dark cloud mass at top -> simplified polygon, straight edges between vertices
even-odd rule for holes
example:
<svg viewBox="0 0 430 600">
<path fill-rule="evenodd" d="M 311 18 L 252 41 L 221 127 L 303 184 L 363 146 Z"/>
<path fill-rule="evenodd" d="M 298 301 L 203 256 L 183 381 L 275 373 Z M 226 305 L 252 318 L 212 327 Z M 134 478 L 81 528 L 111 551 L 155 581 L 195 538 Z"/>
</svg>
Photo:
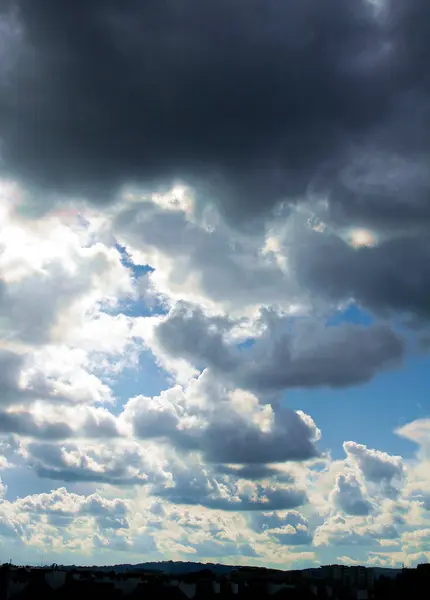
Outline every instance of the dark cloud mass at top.
<svg viewBox="0 0 430 600">
<path fill-rule="evenodd" d="M 427 132 L 429 77 L 426 66 L 429 47 L 430 6 L 426 0 L 414 0 L 380 3 L 379 13 L 374 3 L 354 0 L 302 0 L 298 2 L 273 0 L 163 1 L 66 0 L 19 0 L 2 3 L 2 27 L 8 59 L 2 59 L 0 98 L 0 128 L 3 169 L 46 191 L 78 193 L 105 202 L 120 185 L 131 181 L 167 185 L 177 177 L 196 183 L 200 199 L 215 201 L 229 218 L 239 220 L 263 213 L 283 197 L 295 199 L 311 186 L 333 190 L 333 215 L 338 218 L 364 210 L 366 220 L 379 217 L 380 203 L 361 198 L 338 178 L 356 149 L 366 148 L 420 159 L 430 149 Z M 416 201 L 407 205 L 407 188 L 399 198 L 398 187 L 391 193 L 403 218 L 421 219 L 430 215 L 428 195 L 422 185 Z"/>
</svg>

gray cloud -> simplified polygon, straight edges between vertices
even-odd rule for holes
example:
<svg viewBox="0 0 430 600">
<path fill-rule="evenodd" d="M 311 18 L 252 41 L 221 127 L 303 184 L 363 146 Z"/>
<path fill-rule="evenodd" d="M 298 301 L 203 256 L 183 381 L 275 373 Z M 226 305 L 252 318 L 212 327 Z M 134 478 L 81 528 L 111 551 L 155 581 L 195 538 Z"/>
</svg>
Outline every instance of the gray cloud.
<svg viewBox="0 0 430 600">
<path fill-rule="evenodd" d="M 164 474 L 159 466 L 150 464 L 143 454 L 142 449 L 134 444 L 114 446 L 110 445 L 80 445 L 70 442 L 61 446 L 53 443 L 31 442 L 27 448 L 27 464 L 36 472 L 39 477 L 68 482 L 90 482 L 105 483 L 115 485 L 141 485 L 150 484 L 164 480 Z"/>
<path fill-rule="evenodd" d="M 138 485 L 147 485 L 150 494 L 176 504 L 191 505 L 199 505 L 209 508 L 230 511 L 284 510 L 294 508 L 307 502 L 306 491 L 293 483 L 287 484 L 272 482 L 264 484 L 256 483 L 232 476 L 218 475 L 209 468 L 190 460 L 183 462 L 171 455 L 169 462 L 152 460 L 142 448 L 136 444 L 94 446 L 87 444 L 68 443 L 61 446 L 53 443 L 34 442 L 28 445 L 26 460 L 28 465 L 33 468 L 39 477 L 68 482 L 94 482 L 119 486 Z M 92 497 L 92 501 L 83 506 L 84 513 L 105 519 L 114 527 L 113 521 L 123 516 L 115 509 L 115 516 L 110 513 L 112 507 L 103 505 L 104 498 L 99 502 Z M 67 511 L 63 516 L 70 515 Z"/>
<path fill-rule="evenodd" d="M 360 305 L 380 315 L 387 316 L 397 313 L 428 318 L 430 293 L 429 284 L 430 247 L 427 237 L 408 227 L 406 231 L 397 236 L 383 238 L 373 247 L 353 248 L 344 240 L 330 232 L 303 231 L 301 236 L 294 236 L 294 242 L 291 246 L 290 259 L 299 285 L 317 296 L 332 302 L 348 301 L 352 298 Z"/>
<path fill-rule="evenodd" d="M 199 369 L 207 366 L 219 372 L 236 386 L 262 393 L 275 393 L 290 387 L 311 387 L 322 386 L 341 387 L 369 381 L 379 370 L 399 365 L 405 349 L 403 339 L 385 325 L 366 327 L 343 324 L 336 327 L 326 327 L 315 321 L 283 318 L 269 311 L 262 311 L 261 322 L 266 330 L 249 349 L 239 349 L 224 341 L 229 329 L 228 323 L 205 316 L 200 309 L 181 304 L 175 307 L 168 316 L 156 329 L 156 338 L 162 349 L 175 358 L 184 358 Z"/>
<path fill-rule="evenodd" d="M 40 414 L 31 413 L 31 409 L 15 411 L 0 411 L 0 434 L 12 433 L 21 436 L 49 441 L 62 440 L 75 437 L 97 439 L 120 437 L 115 418 L 111 413 L 98 409 L 94 411 L 87 407 L 82 407 L 79 415 L 73 420 L 73 414 L 69 413 L 68 417 L 62 419 L 55 415 L 50 415 L 45 406 L 45 410 L 41 409 Z"/>
<path fill-rule="evenodd" d="M 289 473 L 264 464 L 253 463 L 241 466 L 235 467 L 222 464 L 216 466 L 216 471 L 222 474 L 230 475 L 249 480 L 257 480 L 270 479 L 273 481 L 277 481 L 287 483 L 293 483 L 294 479 Z"/>
<path fill-rule="evenodd" d="M 350 163 L 340 170 L 335 185 L 332 184 L 333 173 L 328 173 L 327 185 L 324 184 L 324 174 L 320 179 L 319 184 L 328 197 L 329 202 L 325 206 L 325 215 L 331 223 L 341 226 L 348 227 L 352 224 L 358 227 L 369 227 L 386 234 L 391 232 L 402 233 L 412 229 L 424 232 L 430 216 L 430 207 L 427 199 L 430 189 L 430 173 L 425 156 L 418 154 L 409 155 L 401 152 L 391 152 L 378 151 L 370 147 L 359 150 L 352 154 Z"/>
<path fill-rule="evenodd" d="M 274 536 L 281 544 L 288 545 L 303 545 L 312 544 L 312 536 L 305 526 L 301 528 L 297 529 L 290 525 L 288 525 L 278 532 L 274 532 Z"/>
<path fill-rule="evenodd" d="M 307 496 L 304 490 L 294 486 L 279 486 L 274 485 L 266 486 L 257 485 L 241 487 L 237 487 L 234 481 L 220 479 L 219 481 L 200 477 L 195 471 L 182 473 L 175 471 L 175 485 L 171 487 L 158 488 L 155 494 L 173 503 L 191 505 L 201 505 L 207 508 L 229 511 L 245 511 L 282 510 L 294 508 L 307 503 Z"/>
<path fill-rule="evenodd" d="M 12 433 L 24 436 L 39 438 L 46 440 L 57 440 L 67 438 L 73 436 L 73 430 L 66 422 L 52 423 L 48 421 L 40 423 L 31 414 L 23 412 L 18 413 L 10 412 L 0 412 L 0 433 Z"/>
<path fill-rule="evenodd" d="M 281 408 L 275 409 L 274 422 L 271 431 L 267 433 L 250 424 L 232 413 L 226 413 L 222 420 L 221 415 L 203 431 L 197 447 L 204 450 L 207 460 L 213 462 L 238 463 L 259 463 L 282 462 L 286 460 L 304 460 L 315 457 L 318 453 L 315 447 L 317 436 L 315 425 L 307 422 L 296 412 Z"/>
<path fill-rule="evenodd" d="M 93 198 L 105 199 L 115 186 L 129 180 L 164 181 L 179 175 L 201 182 L 201 201 L 215 200 L 230 217 L 252 216 L 272 206 L 280 197 L 300 195 L 328 160 L 337 163 L 353 141 L 377 144 L 388 149 L 402 148 L 408 152 L 428 150 L 426 131 L 429 78 L 421 59 L 428 45 L 425 25 L 429 15 L 426 0 L 401 0 L 385 19 L 375 19 L 371 2 L 329 0 L 322 5 L 306 0 L 298 4 L 254 1 L 196 3 L 186 0 L 180 4 L 133 1 L 120 5 L 112 0 L 96 0 L 89 5 L 79 0 L 65 12 L 52 0 L 18 0 L 20 27 L 4 7 L 2 19 L 9 56 L 7 84 L 1 86 L 1 126 L 6 168 L 50 190 L 90 193 Z M 18 28 L 21 35 L 9 35 Z M 43 152 L 38 142 L 43 138 Z"/>
<path fill-rule="evenodd" d="M 162 269 L 168 280 L 170 292 L 174 291 L 182 297 L 187 297 L 191 290 L 227 307 L 242 308 L 257 304 L 270 304 L 285 301 L 286 296 L 291 303 L 299 297 L 298 287 L 285 278 L 275 263 L 262 259 L 260 250 L 264 245 L 264 236 L 259 232 L 248 232 L 247 236 L 238 236 L 236 229 L 227 226 L 221 219 L 214 228 L 201 227 L 201 223 L 192 223 L 184 213 L 178 210 L 165 210 L 153 203 L 147 201 L 123 205 L 114 218 L 113 225 L 114 233 L 124 245 L 147 256 L 153 267 Z M 172 265 L 171 270 L 165 268 L 166 261 Z"/>
<path fill-rule="evenodd" d="M 252 529 L 257 532 L 268 531 L 282 527 L 286 525 L 291 525 L 295 526 L 307 523 L 307 520 L 297 511 L 289 511 L 285 513 L 279 512 L 262 512 L 250 515 L 249 522 Z"/>
<path fill-rule="evenodd" d="M 195 293 L 236 311 L 256 304 L 271 305 L 315 305 L 320 309 L 353 301 L 378 316 L 390 316 L 396 313 L 411 317 L 428 318 L 430 302 L 429 277 L 430 252 L 425 219 L 418 216 L 413 223 L 412 218 L 394 222 L 390 215 L 383 224 L 356 216 L 340 219 L 334 214 L 330 202 L 308 201 L 299 211 L 278 210 L 275 217 L 267 222 L 266 234 L 272 235 L 280 249 L 274 253 L 262 253 L 268 238 L 255 233 L 239 237 L 236 230 L 226 228 L 222 223 L 210 231 L 189 222 L 181 211 L 164 211 L 147 203 L 137 204 L 120 212 L 114 223 L 114 229 L 124 244 L 143 253 L 157 268 L 170 267 L 165 275 L 170 293 L 186 298 Z M 361 228 L 369 229 L 374 240 L 374 246 L 353 247 L 348 239 L 352 231 Z M 411 204 L 414 200 L 413 192 L 408 192 Z M 430 193 L 430 172 L 429 168 L 429 188 L 426 199 Z M 386 214 L 385 208 L 380 208 L 381 214 Z M 391 206 L 391 196 L 386 203 Z M 362 203 L 358 202 L 357 214 Z"/>
<path fill-rule="evenodd" d="M 26 395 L 24 391 L 20 389 L 18 384 L 20 375 L 25 362 L 25 356 L 17 354 L 11 351 L 0 349 L 0 404 L 4 405 L 23 400 Z"/>
<path fill-rule="evenodd" d="M 373 508 L 371 502 L 366 496 L 365 491 L 359 480 L 351 473 L 341 474 L 337 476 L 335 488 L 331 495 L 332 500 L 335 506 L 347 514 L 357 516 L 364 516 L 369 514 Z"/>
</svg>

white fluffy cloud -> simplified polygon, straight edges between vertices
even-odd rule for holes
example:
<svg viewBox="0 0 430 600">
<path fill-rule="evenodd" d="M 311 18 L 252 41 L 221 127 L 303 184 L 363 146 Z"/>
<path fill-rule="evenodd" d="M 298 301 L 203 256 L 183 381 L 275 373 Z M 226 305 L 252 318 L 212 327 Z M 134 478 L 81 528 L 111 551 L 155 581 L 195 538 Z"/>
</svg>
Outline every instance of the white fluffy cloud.
<svg viewBox="0 0 430 600">
<path fill-rule="evenodd" d="M 419 419 L 401 427 L 396 430 L 397 434 L 413 442 L 418 446 L 416 459 L 408 461 L 407 470 L 407 479 L 405 485 L 405 494 L 414 499 L 419 500 L 419 507 L 426 511 L 430 511 L 430 480 L 429 476 L 430 462 L 430 419 Z M 418 505 L 415 512 L 415 520 L 419 511 Z M 420 525 L 424 519 L 417 518 Z"/>
<path fill-rule="evenodd" d="M 397 434 L 413 442 L 419 446 L 419 450 L 420 456 L 426 459 L 430 457 L 430 419 L 425 418 L 416 420 L 401 427 L 396 430 Z"/>
<path fill-rule="evenodd" d="M 389 454 L 375 450 L 369 449 L 364 445 L 353 442 L 345 442 L 343 446 L 348 458 L 356 462 L 363 475 L 368 481 L 376 483 L 390 483 L 394 479 L 401 479 L 403 474 L 403 462 L 401 456 L 390 456 Z"/>
</svg>

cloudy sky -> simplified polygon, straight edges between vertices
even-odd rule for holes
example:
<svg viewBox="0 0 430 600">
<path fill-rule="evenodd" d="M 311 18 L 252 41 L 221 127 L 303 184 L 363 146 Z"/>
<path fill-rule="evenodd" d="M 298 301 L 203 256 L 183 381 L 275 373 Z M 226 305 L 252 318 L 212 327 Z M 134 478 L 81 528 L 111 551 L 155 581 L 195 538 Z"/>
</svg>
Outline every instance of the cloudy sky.
<svg viewBox="0 0 430 600">
<path fill-rule="evenodd" d="M 430 364 L 430 141 L 429 0 L 135 0 L 1 0 L 0 17 L 0 559 L 31 563 L 109 564 L 164 559 L 266 565 L 295 568 L 330 562 L 384 566 L 412 565 L 430 559 Z"/>
</svg>

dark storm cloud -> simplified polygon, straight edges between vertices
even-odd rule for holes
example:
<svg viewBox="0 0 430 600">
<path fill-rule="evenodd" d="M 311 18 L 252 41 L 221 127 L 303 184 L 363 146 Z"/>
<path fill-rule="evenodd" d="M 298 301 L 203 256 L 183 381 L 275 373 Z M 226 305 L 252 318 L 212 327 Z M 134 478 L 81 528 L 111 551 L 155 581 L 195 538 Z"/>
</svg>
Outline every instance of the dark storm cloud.
<svg viewBox="0 0 430 600">
<path fill-rule="evenodd" d="M 291 254 L 291 260 L 300 284 L 314 293 L 333 301 L 355 299 L 357 303 L 379 314 L 387 315 L 396 312 L 421 318 L 428 318 L 430 307 L 430 245 L 427 233 L 422 236 L 414 235 L 413 231 L 406 235 L 385 240 L 371 248 L 364 247 L 357 249 L 353 248 L 337 236 L 321 234 L 311 231 L 296 242 Z"/>
<path fill-rule="evenodd" d="M 428 226 L 430 215 L 430 172 L 427 158 L 420 153 L 408 155 L 406 148 L 399 149 L 399 153 L 389 152 L 379 152 L 371 148 L 362 148 L 348 155 L 349 163 L 328 169 L 317 177 L 311 186 L 321 195 L 326 193 L 328 200 L 326 219 L 332 223 L 345 227 L 351 226 L 370 228 L 383 233 L 405 234 L 412 229 L 419 231 Z M 407 111 L 404 118 L 409 119 Z"/>
<path fill-rule="evenodd" d="M 13 20 L 5 9 L 3 19 L 10 59 L 1 72 L 0 103 L 0 128 L 5 171 L 17 174 L 48 191 L 88 193 L 92 199 L 105 199 L 118 185 L 131 180 L 167 183 L 177 176 L 198 183 L 203 201 L 214 194 L 223 212 L 234 218 L 259 214 L 282 197 L 302 193 L 327 162 L 337 165 L 351 144 L 374 143 L 392 151 L 421 152 L 429 149 L 424 126 L 429 120 L 425 109 L 429 79 L 425 58 L 430 8 L 425 0 L 406 0 L 395 3 L 395 11 L 386 18 L 374 18 L 372 3 L 347 0 L 280 2 L 276 0 L 152 1 L 77 0 L 61 3 L 51 0 L 18 0 Z"/>
</svg>

